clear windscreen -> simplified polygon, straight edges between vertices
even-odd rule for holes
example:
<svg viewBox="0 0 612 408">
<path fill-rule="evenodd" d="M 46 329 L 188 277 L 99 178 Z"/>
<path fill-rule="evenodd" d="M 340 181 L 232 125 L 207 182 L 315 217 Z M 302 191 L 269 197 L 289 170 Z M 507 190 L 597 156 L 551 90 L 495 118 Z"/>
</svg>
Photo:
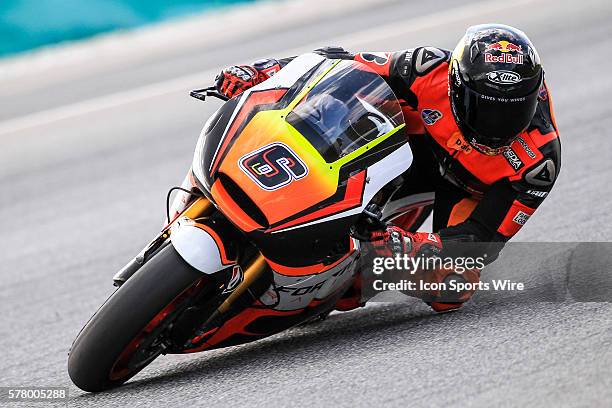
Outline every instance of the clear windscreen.
<svg viewBox="0 0 612 408">
<path fill-rule="evenodd" d="M 392 130 L 404 122 L 400 105 L 391 89 L 381 77 L 362 64 L 352 61 L 341 61 L 303 98 L 287 117 L 287 121 L 306 138 L 319 152 L 328 163 L 333 162 Z"/>
</svg>

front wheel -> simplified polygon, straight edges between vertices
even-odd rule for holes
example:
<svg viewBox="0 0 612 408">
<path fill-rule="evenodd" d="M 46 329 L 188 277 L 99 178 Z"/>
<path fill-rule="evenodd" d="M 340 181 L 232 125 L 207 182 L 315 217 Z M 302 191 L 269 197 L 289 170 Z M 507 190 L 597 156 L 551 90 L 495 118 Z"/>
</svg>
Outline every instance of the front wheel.
<svg viewBox="0 0 612 408">
<path fill-rule="evenodd" d="M 112 295 L 108 300 L 95 314 L 78 335 L 71 348 L 68 360 L 68 372 L 75 385 L 85 391 L 95 392 L 109 389 L 120 385 L 136 374 L 163 352 L 166 348 L 164 334 L 188 301 L 200 287 L 206 276 L 186 263 L 171 245 L 164 248 L 150 260 Z"/>
</svg>

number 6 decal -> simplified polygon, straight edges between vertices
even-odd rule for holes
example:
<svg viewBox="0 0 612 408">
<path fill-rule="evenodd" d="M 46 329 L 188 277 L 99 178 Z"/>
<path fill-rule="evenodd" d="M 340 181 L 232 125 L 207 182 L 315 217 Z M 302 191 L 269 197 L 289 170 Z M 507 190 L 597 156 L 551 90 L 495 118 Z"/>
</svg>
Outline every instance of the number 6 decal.
<svg viewBox="0 0 612 408">
<path fill-rule="evenodd" d="M 257 185 L 266 190 L 275 190 L 287 185 L 293 181 L 305 177 L 308 173 L 308 168 L 304 162 L 286 145 L 279 142 L 275 142 L 247 154 L 241 158 L 238 163 L 240 167 Z"/>
</svg>

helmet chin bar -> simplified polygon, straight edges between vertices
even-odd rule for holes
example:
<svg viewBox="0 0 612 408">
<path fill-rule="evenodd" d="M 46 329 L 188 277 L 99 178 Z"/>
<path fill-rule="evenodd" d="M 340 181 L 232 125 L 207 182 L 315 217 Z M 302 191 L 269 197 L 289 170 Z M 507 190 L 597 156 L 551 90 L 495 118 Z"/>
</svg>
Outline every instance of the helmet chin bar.
<svg viewBox="0 0 612 408">
<path fill-rule="evenodd" d="M 497 155 L 502 154 L 509 149 L 513 142 L 517 139 L 521 132 L 517 133 L 513 138 L 508 139 L 506 143 L 500 146 L 492 147 L 482 143 L 478 142 L 475 134 L 477 135 L 479 134 L 470 128 L 466 133 L 462 128 L 461 130 L 465 133 L 464 136 L 469 136 L 464 139 L 474 148 L 474 149 L 481 153 L 489 156 L 493 156 Z M 482 136 L 481 139 L 485 139 Z M 463 124 L 466 126 L 468 124 Z"/>
<path fill-rule="evenodd" d="M 458 112 L 453 99 L 452 95 L 449 95 L 450 100 L 451 110 L 454 119 L 456 123 L 463 135 L 465 140 L 476 150 L 481 153 L 490 156 L 498 155 L 503 153 L 506 150 L 510 148 L 510 146 L 518 136 L 518 134 L 510 140 L 506 145 L 499 147 L 494 148 L 477 142 L 475 136 L 466 137 L 470 133 L 475 133 L 474 131 L 466 132 L 465 127 L 467 126 L 461 118 Z"/>
</svg>

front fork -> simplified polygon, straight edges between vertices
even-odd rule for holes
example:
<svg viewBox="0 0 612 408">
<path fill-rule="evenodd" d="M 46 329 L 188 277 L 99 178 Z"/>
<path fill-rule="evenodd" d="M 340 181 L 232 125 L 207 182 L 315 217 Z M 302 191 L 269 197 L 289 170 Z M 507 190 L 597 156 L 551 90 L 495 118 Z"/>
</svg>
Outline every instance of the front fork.
<svg viewBox="0 0 612 408">
<path fill-rule="evenodd" d="M 178 215 L 173 221 L 166 225 L 158 235 L 130 261 L 114 275 L 113 280 L 115 286 L 120 286 L 124 283 L 135 273 L 160 249 L 167 244 L 171 233 L 171 228 L 179 218 Z M 214 211 L 214 207 L 210 201 L 203 197 L 199 197 L 184 209 L 180 215 L 193 219 L 206 216 L 210 214 Z"/>
<path fill-rule="evenodd" d="M 229 240 L 213 228 L 210 218 L 215 212 L 215 207 L 206 197 L 198 197 L 183 208 L 142 251 L 122 268 L 113 278 L 114 286 L 120 286 L 124 283 L 161 249 L 171 242 L 181 257 L 190 265 L 204 274 L 213 274 L 224 269 L 231 269 L 228 280 L 221 289 L 227 296 L 223 296 L 224 300 L 219 306 L 216 314 L 224 315 L 230 308 L 268 268 L 267 263 L 260 252 L 249 253 L 245 250 L 229 252 L 225 243 Z"/>
</svg>

